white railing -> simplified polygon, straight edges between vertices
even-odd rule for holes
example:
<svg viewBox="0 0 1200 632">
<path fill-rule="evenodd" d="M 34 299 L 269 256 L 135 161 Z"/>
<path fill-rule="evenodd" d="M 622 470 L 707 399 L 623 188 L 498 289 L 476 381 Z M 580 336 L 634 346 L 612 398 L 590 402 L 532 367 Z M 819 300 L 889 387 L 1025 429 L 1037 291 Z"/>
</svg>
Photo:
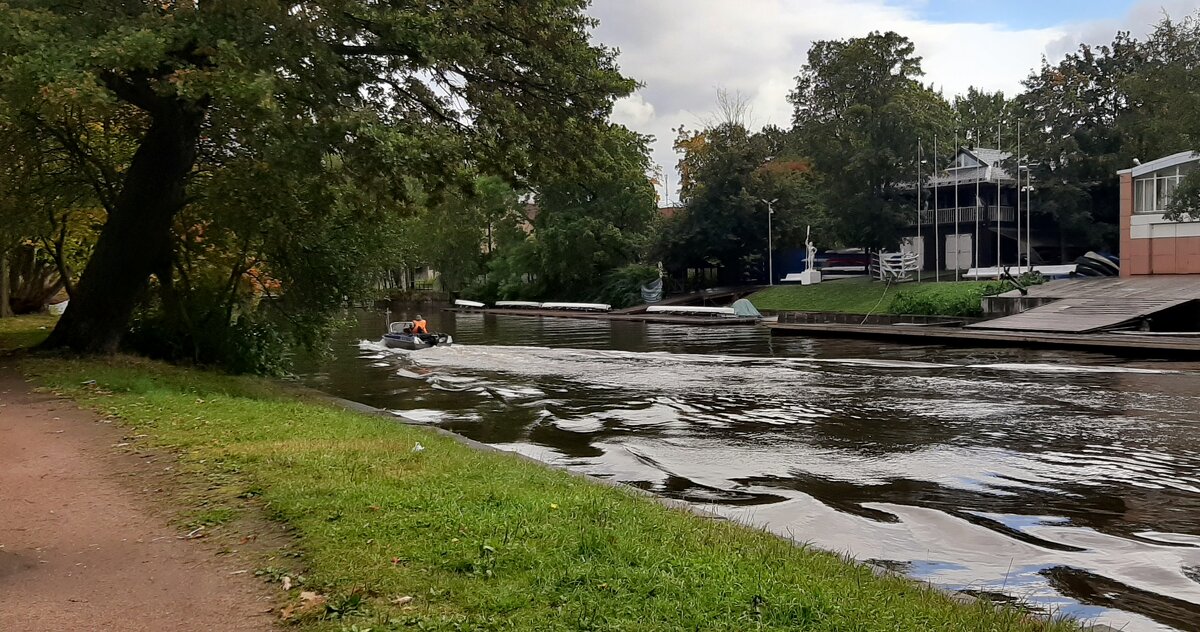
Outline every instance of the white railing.
<svg viewBox="0 0 1200 632">
<path fill-rule="evenodd" d="M 919 256 L 916 252 L 899 252 L 879 253 L 872 256 L 870 275 L 882 281 L 892 281 L 896 282 L 911 280 L 918 268 Z"/>
<path fill-rule="evenodd" d="M 937 224 L 974 223 L 977 217 L 980 222 L 996 222 L 998 213 L 1000 222 L 1014 222 L 1016 218 L 1015 208 L 1010 206 L 986 207 L 969 206 L 964 207 L 936 209 Z M 933 209 L 923 209 L 919 214 L 921 225 L 933 224 L 935 212 Z"/>
</svg>

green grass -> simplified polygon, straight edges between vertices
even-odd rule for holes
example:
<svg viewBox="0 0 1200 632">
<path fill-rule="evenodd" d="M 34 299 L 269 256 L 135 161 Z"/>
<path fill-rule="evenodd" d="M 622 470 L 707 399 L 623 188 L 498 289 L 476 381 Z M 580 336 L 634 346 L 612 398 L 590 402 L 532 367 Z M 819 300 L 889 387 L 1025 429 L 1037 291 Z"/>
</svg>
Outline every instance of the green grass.
<svg viewBox="0 0 1200 632">
<path fill-rule="evenodd" d="M 0 318 L 0 352 L 8 351 L 35 346 L 47 337 L 59 317 L 45 314 L 36 314 L 34 315 L 25 315 L 9 318 Z"/>
<path fill-rule="evenodd" d="M 964 311 L 978 311 L 978 304 L 985 291 L 996 286 L 994 281 L 970 281 L 935 283 L 908 283 L 887 285 L 867 279 L 841 279 L 808 286 L 792 285 L 778 286 L 757 292 L 748 298 L 759 310 L 833 312 L 860 314 L 940 314 L 961 316 L 978 315 Z M 896 296 L 904 294 L 904 301 L 896 301 Z"/>
<path fill-rule="evenodd" d="M 373 629 L 478 630 L 1074 630 L 1067 622 L 1033 622 L 1019 611 L 983 604 L 959 605 L 936 591 L 897 577 L 880 577 L 837 556 L 793 545 L 766 533 L 673 510 L 626 490 L 608 487 L 510 455 L 475 450 L 427 429 L 404 426 L 383 418 L 344 411 L 271 381 L 226 376 L 135 359 L 69 360 L 36 357 L 24 360 L 21 368 L 51 390 L 117 419 L 152 447 L 178 452 L 185 477 L 209 482 L 202 510 L 180 506 L 177 513 L 193 524 L 229 522 L 231 512 L 261 512 L 289 526 L 302 557 L 304 584 L 291 591 L 314 590 L 329 596 L 328 606 L 298 625 L 305 630 Z M 282 576 L 291 560 L 267 559 L 257 566 L 265 578 Z M 404 605 L 392 604 L 400 596 L 414 597 Z"/>
</svg>

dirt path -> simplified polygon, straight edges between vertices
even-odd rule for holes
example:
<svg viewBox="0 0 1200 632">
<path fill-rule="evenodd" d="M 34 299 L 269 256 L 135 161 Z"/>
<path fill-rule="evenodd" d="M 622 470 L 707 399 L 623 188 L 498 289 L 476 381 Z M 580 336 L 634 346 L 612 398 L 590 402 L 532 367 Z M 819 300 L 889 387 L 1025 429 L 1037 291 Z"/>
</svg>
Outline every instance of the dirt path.
<svg viewBox="0 0 1200 632">
<path fill-rule="evenodd" d="M 275 617 L 268 611 L 272 604 L 265 586 L 229 565 L 237 562 L 218 558 L 208 545 L 183 539 L 167 525 L 166 508 L 154 508 L 154 489 L 143 488 L 161 477 L 164 461 L 152 464 L 113 447 L 122 441 L 120 430 L 100 421 L 97 416 L 51 397 L 30 393 L 28 385 L 0 358 L 0 630 L 60 630 L 181 631 L 270 630 Z"/>
</svg>

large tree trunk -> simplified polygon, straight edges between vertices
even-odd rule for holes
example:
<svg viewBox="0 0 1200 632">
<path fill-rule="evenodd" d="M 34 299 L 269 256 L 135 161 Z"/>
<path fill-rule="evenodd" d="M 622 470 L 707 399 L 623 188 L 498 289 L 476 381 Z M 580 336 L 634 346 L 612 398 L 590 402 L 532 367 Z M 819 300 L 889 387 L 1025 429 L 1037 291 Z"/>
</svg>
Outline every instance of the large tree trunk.
<svg viewBox="0 0 1200 632">
<path fill-rule="evenodd" d="M 185 183 L 196 159 L 198 140 L 204 115 L 204 107 L 173 103 L 160 103 L 151 111 L 152 122 L 126 172 L 121 192 L 110 214 L 64 315 L 42 346 L 49 348 L 66 348 L 85 353 L 111 353 L 116 351 L 136 305 L 152 273 L 168 269 L 172 250 L 172 220 L 185 203 Z"/>
<path fill-rule="evenodd" d="M 0 318 L 12 317 L 13 313 L 10 303 L 10 278 L 8 262 L 9 251 L 0 251 Z"/>
</svg>

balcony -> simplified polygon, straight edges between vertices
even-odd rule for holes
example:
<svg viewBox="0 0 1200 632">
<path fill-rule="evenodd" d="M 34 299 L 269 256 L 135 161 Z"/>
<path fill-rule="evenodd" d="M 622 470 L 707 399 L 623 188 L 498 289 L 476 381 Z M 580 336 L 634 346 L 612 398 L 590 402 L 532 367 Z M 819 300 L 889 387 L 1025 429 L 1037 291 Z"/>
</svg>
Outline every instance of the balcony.
<svg viewBox="0 0 1200 632">
<path fill-rule="evenodd" d="M 990 207 L 965 206 L 967 207 L 947 208 L 936 209 L 937 224 L 974 223 L 977 217 L 980 223 L 996 223 L 998 214 L 1000 222 L 1016 222 L 1016 209 L 1010 206 Z M 935 212 L 932 208 L 919 211 L 920 223 L 924 225 L 933 224 Z"/>
</svg>

